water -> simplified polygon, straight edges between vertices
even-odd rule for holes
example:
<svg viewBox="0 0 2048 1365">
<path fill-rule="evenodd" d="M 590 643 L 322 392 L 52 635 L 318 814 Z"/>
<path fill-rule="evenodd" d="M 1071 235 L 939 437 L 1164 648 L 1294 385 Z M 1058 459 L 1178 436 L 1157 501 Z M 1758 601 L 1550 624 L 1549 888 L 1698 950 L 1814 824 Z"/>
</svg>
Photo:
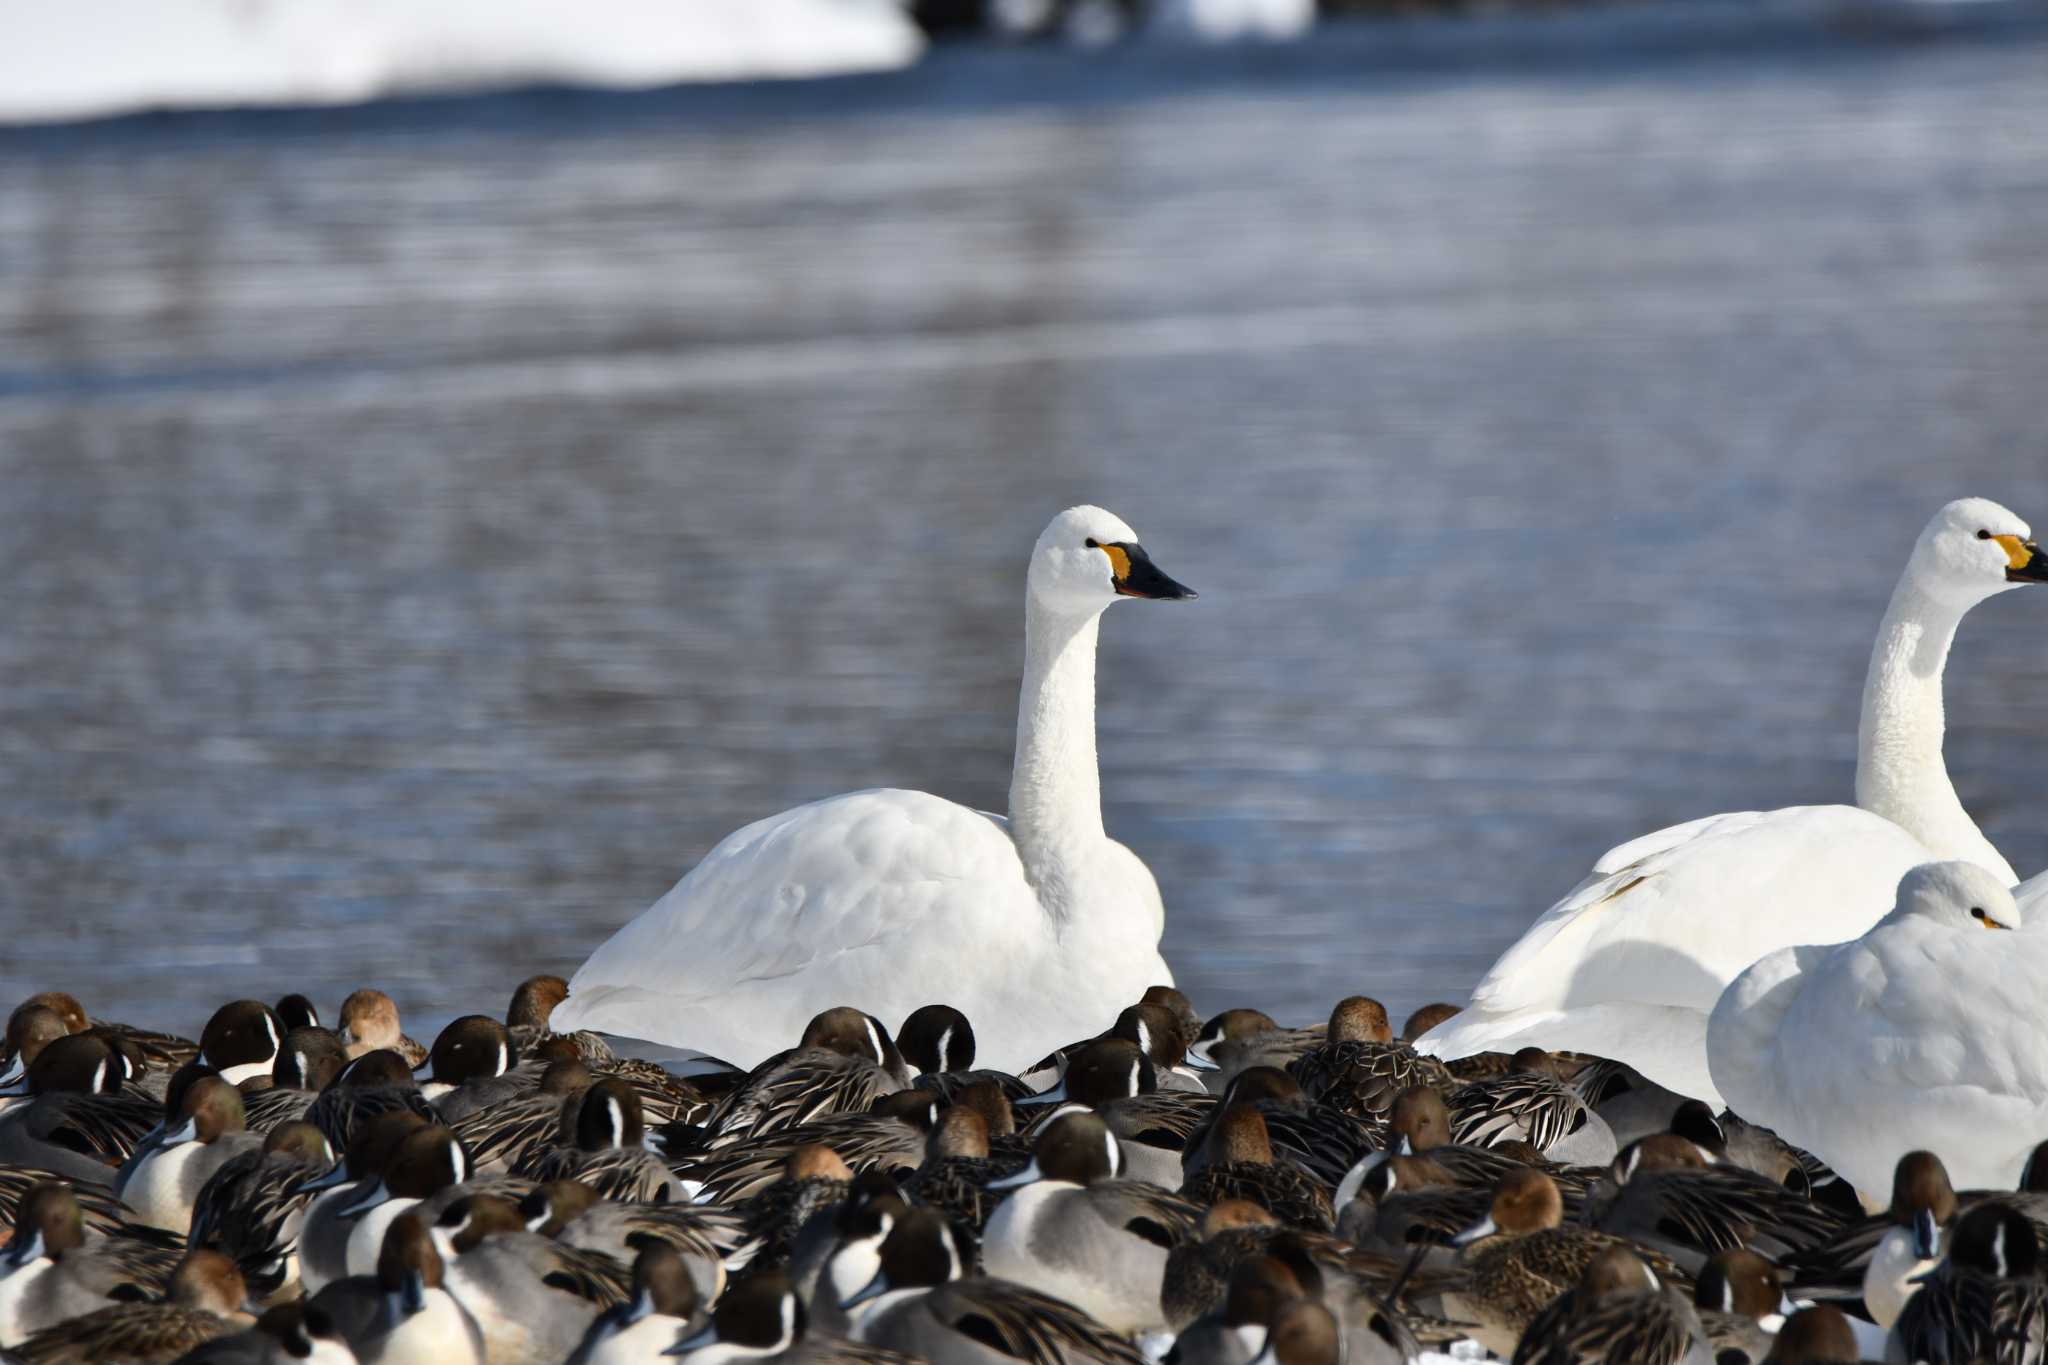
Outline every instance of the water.
<svg viewBox="0 0 2048 1365">
<path fill-rule="evenodd" d="M 1461 994 L 1533 915 L 1622 837 L 1711 811 L 1846 797 L 1869 637 L 1917 527 L 1946 498 L 1980 492 L 2048 524 L 2048 87 L 2040 32 L 1912 45 L 1806 36 L 1512 61 L 1427 25 L 1385 30 L 1412 70 L 1355 34 L 1286 52 L 1082 63 L 1040 54 L 950 53 L 907 76 L 797 88 L 439 101 L 352 112 L 168 119 L 0 135 L 0 568 L 0 1002 L 64 985 L 101 1013 L 191 1030 L 225 997 L 385 984 L 420 1031 L 503 1000 L 523 973 L 569 969 L 728 830 L 791 803 L 871 784 L 909 785 L 1000 808 L 1021 658 L 1021 558 L 1053 510 L 1086 499 L 1117 509 L 1200 603 L 1119 606 L 1105 623 L 1099 730 L 1110 828 L 1151 862 L 1169 901 L 1168 958 L 1204 1010 L 1248 1002 L 1300 1019 L 1361 988 L 1400 1010 Z M 1949 676 L 1950 762 L 1965 800 L 2019 868 L 2048 865 L 2048 590 L 1998 598 L 1966 623 Z"/>
</svg>

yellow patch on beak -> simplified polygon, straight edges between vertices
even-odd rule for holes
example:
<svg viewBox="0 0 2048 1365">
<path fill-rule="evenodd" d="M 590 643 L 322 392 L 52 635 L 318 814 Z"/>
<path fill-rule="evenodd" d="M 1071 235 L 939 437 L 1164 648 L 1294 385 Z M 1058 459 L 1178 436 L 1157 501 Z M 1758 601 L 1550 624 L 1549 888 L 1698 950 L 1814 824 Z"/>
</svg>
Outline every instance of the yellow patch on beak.
<svg viewBox="0 0 2048 1365">
<path fill-rule="evenodd" d="M 1981 920 L 1984 927 L 1990 930 L 2005 930 L 2009 931 L 2011 927 L 1985 914 Z"/>
<path fill-rule="evenodd" d="M 1128 553 L 1117 545 L 1102 545 L 1098 547 L 1108 556 L 1112 566 L 1113 580 L 1118 583 L 1124 582 L 1130 573 L 1131 563 Z"/>
<path fill-rule="evenodd" d="M 2008 554 L 2009 562 L 2008 569 L 2017 570 L 2026 568 L 2032 560 L 2035 550 L 2018 536 L 2006 534 L 1992 537 Z"/>
</svg>

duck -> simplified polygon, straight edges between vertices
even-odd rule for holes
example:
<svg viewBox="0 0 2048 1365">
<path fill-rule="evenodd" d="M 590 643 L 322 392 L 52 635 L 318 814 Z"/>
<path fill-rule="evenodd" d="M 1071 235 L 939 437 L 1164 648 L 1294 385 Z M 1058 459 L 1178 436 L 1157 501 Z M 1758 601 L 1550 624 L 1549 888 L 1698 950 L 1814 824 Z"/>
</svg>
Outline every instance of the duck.
<svg viewBox="0 0 2048 1365">
<path fill-rule="evenodd" d="M 1782 1328 L 1789 1305 L 1784 1292 L 1784 1279 L 1778 1267 L 1756 1253 L 1743 1247 L 1716 1252 L 1698 1272 L 1693 1300 L 1710 1348 L 1720 1360 L 1722 1352 L 1738 1351 L 1742 1360 L 1759 1361 L 1770 1352 L 1775 1334 Z"/>
<path fill-rule="evenodd" d="M 1329 1192 L 1318 1180 L 1290 1162 L 1276 1160 L 1265 1121 L 1258 1109 L 1248 1104 L 1236 1104 L 1223 1109 L 1207 1136 L 1208 1161 L 1181 1185 L 1181 1193 L 1200 1204 L 1211 1205 L 1222 1199 L 1242 1198 L 1263 1207 L 1289 1226 L 1324 1232 L 1334 1231 L 1334 1215 Z"/>
<path fill-rule="evenodd" d="M 1074 1054 L 1055 1088 L 1023 1102 L 1037 1111 L 1026 1132 L 1035 1139 L 1038 1132 L 1072 1108 L 1087 1107 L 1109 1127 L 1121 1150 L 1119 1175 L 1173 1190 L 1181 1186 L 1187 1143 L 1215 1112 L 1217 1099 L 1205 1092 L 1158 1089 L 1158 1070 L 1148 1053 L 1128 1038 L 1108 1037 L 1089 1042 Z"/>
<path fill-rule="evenodd" d="M 250 1328 L 204 1343 L 179 1358 L 177 1365 L 356 1365 L 358 1359 L 326 1312 L 310 1309 L 303 1301 L 295 1299 L 266 1310 Z"/>
<path fill-rule="evenodd" d="M 355 1205 L 369 1200 L 393 1155 L 412 1133 L 428 1126 L 425 1120 L 408 1110 L 394 1110 L 368 1121 L 344 1153 L 344 1159 L 326 1174 L 306 1180 L 296 1191 L 313 1196 L 305 1208 L 300 1237 L 300 1273 L 308 1297 L 349 1274 L 347 1263 L 348 1242 L 356 1227 Z"/>
<path fill-rule="evenodd" d="M 320 1092 L 338 1076 L 348 1060 L 337 1035 L 318 1026 L 292 1029 L 285 1034 L 272 1067 L 270 1088 L 243 1090 L 245 1123 L 252 1132 L 267 1133 L 280 1125 L 304 1120 Z"/>
<path fill-rule="evenodd" d="M 633 1261 L 633 1293 L 625 1303 L 606 1310 L 592 1321 L 580 1343 L 568 1358 L 568 1365 L 660 1365 L 663 1352 L 690 1334 L 691 1324 L 701 1316 L 701 1306 L 706 1302 L 694 1277 L 673 1248 L 659 1241 L 642 1247 Z"/>
<path fill-rule="evenodd" d="M 1362 1119 L 1308 1100 L 1297 1079 L 1276 1067 L 1256 1066 L 1239 1070 L 1223 1089 L 1214 1113 L 1219 1114 L 1236 1105 L 1251 1105 L 1265 1121 L 1273 1151 L 1334 1188 L 1360 1159 L 1386 1144 L 1385 1124 Z M 1188 1136 L 1183 1157 L 1183 1178 L 1192 1178 L 1208 1162 L 1206 1124 Z"/>
<path fill-rule="evenodd" d="M 580 1058 L 551 1061 L 533 1092 L 447 1121 L 471 1155 L 479 1174 L 505 1174 L 528 1165 L 564 1139 L 574 1141 L 575 1118 L 580 1112 L 580 1099 L 597 1078 Z"/>
<path fill-rule="evenodd" d="M 196 1250 L 187 1255 L 172 1275 L 165 1301 L 111 1304 L 46 1327 L 14 1346 L 14 1355 L 26 1365 L 97 1365 L 117 1361 L 135 1365 L 168 1365 L 196 1347 L 247 1328 L 254 1320 L 244 1312 L 245 1286 L 232 1260 L 216 1251 Z"/>
<path fill-rule="evenodd" d="M 744 1227 L 737 1215 L 713 1205 L 629 1203 L 602 1199 L 592 1187 L 576 1181 L 555 1181 L 537 1186 L 522 1198 L 517 1209 L 526 1229 L 579 1250 L 608 1256 L 629 1265 L 638 1251 L 656 1243 L 672 1251 L 696 1282 L 698 1295 L 707 1305 L 726 1287 L 726 1259 L 744 1240 Z"/>
<path fill-rule="evenodd" d="M 951 1224 L 937 1209 L 907 1208 L 881 1243 L 879 1268 L 873 1280 L 844 1305 L 853 1313 L 854 1339 L 896 1350 L 912 1357 L 958 1365 L 1001 1365 L 1052 1358 L 1103 1365 L 1145 1365 L 1145 1357 L 1130 1343 L 1076 1307 L 1022 1285 L 990 1277 L 963 1278 L 966 1263 Z"/>
<path fill-rule="evenodd" d="M 485 1340 L 477 1320 L 446 1287 L 446 1265 L 422 1216 L 407 1213 L 390 1224 L 378 1257 L 368 1320 L 351 1342 L 364 1365 L 485 1365 Z M 364 1283 L 359 1276 L 330 1285 L 321 1296 L 363 1298 L 356 1288 Z M 319 1297 L 310 1307 L 322 1307 Z"/>
<path fill-rule="evenodd" d="M 264 1136 L 261 1149 L 232 1158 L 213 1173 L 195 1197 L 188 1236 L 191 1246 L 219 1249 L 234 1259 L 253 1297 L 261 1301 L 289 1294 L 298 1284 L 298 1244 L 306 1208 L 315 1195 L 305 1188 L 309 1176 L 317 1178 L 334 1168 L 337 1156 L 319 1129 L 303 1121 L 283 1124 Z"/>
<path fill-rule="evenodd" d="M 1205 1078 L 1210 1088 L 1221 1090 L 1241 1071 L 1257 1065 L 1283 1069 L 1305 1052 L 1324 1043 L 1327 1025 L 1320 1023 L 1308 1027 L 1286 1028 L 1262 1011 L 1236 1006 L 1211 1017 L 1201 1026 L 1189 1048 L 1190 1056 L 1212 1064 L 1216 1068 Z"/>
<path fill-rule="evenodd" d="M 813 1015 L 805 1024 L 796 1047 L 763 1060 L 713 1108 L 704 1125 L 711 1131 L 707 1146 L 716 1148 L 755 1140 L 778 1131 L 837 1114 L 866 1112 L 878 1098 L 910 1086 L 911 1074 L 886 1026 L 872 1014 L 849 1006 L 837 1006 Z"/>
<path fill-rule="evenodd" d="M 1331 1012 L 1323 1042 L 1304 1051 L 1286 1066 L 1310 1098 L 1357 1118 L 1385 1117 L 1400 1092 L 1419 1085 L 1433 1089 L 1448 1097 L 1462 1085 L 1440 1061 L 1394 1040 L 1384 1005 L 1366 996 L 1350 996 L 1338 1002 Z"/>
<path fill-rule="evenodd" d="M 760 820 L 727 837 L 658 902 L 601 946 L 571 979 L 569 999 L 555 1009 L 555 1028 L 585 1028 L 701 1050 L 747 1066 L 761 1060 L 764 1039 L 793 1033 L 821 998 L 848 1000 L 893 1019 L 907 1016 L 931 981 L 944 980 L 953 1003 L 983 1022 L 979 1044 L 998 1067 L 1017 1069 L 1072 1038 L 1086 1036 L 1152 984 L 1173 982 L 1159 948 L 1166 915 L 1158 885 L 1140 858 L 1104 832 L 1094 736 L 1097 637 L 1102 610 L 1124 598 L 1179 601 L 1196 595 L 1158 569 L 1130 526 L 1104 509 L 1081 505 L 1055 515 L 1034 546 L 1026 575 L 1025 656 L 1008 818 L 972 810 L 927 793 L 883 788 L 835 797 Z"/>
<path fill-rule="evenodd" d="M 2048 1119 L 2048 940 L 2023 931 L 2023 911 L 1999 877 L 1972 862 L 1952 861 L 1914 866 L 1898 882 L 1895 910 L 1852 941 L 1781 949 L 1762 958 L 1735 979 L 1714 1008 L 1707 1040 L 1718 1084 L 1739 1112 L 1817 1155 L 1867 1197 L 1885 1189 L 1901 1153 L 1918 1147 L 1940 1152 L 1958 1183 L 2009 1189 L 2021 1174 Z"/>
<path fill-rule="evenodd" d="M 282 996 L 272 1008 L 287 1034 L 296 1029 L 317 1029 L 322 1027 L 317 1008 L 308 996 L 302 993 L 293 992 Z"/>
<path fill-rule="evenodd" d="M 779 1179 L 788 1156 L 800 1147 L 829 1146 L 856 1172 L 871 1169 L 907 1173 L 919 1165 L 943 1100 L 937 1091 L 915 1087 L 882 1096 L 865 1113 L 839 1113 L 774 1132 L 766 1137 L 671 1160 L 673 1170 L 686 1186 L 697 1185 L 694 1198 L 722 1203 L 748 1199 Z"/>
<path fill-rule="evenodd" d="M 616 1054 L 599 1034 L 587 1030 L 566 1034 L 556 1034 L 551 1027 L 553 1011 L 568 997 L 568 981 L 559 975 L 539 974 L 523 979 L 515 989 L 507 1008 L 505 1021 L 515 1046 L 522 1055 L 532 1054 L 543 1044 L 554 1038 L 566 1038 L 574 1047 L 579 1058 L 588 1063 L 612 1061 Z"/>
<path fill-rule="evenodd" d="M 444 1265 L 444 1285 L 477 1322 L 491 1365 L 554 1365 L 576 1349 L 600 1311 L 627 1303 L 630 1290 L 623 1263 L 607 1255 L 581 1250 L 526 1230 L 517 1209 L 505 1201 L 485 1194 L 460 1198 L 442 1211 L 430 1231 Z"/>
<path fill-rule="evenodd" d="M 1467 1082 L 1448 1098 L 1453 1142 L 1490 1147 L 1506 1141 L 1527 1141 L 1549 1160 L 1578 1165 L 1604 1165 L 1614 1159 L 1619 1146 L 1610 1127 L 1574 1089 L 1556 1076 L 1554 1059 L 1541 1049 L 1523 1049 L 1511 1059 L 1511 1070 L 1500 1076 Z"/>
<path fill-rule="evenodd" d="M 220 1006 L 209 1019 L 199 1039 L 200 1059 L 232 1086 L 248 1080 L 270 1076 L 286 1031 L 274 1011 L 261 1001 L 243 999 Z"/>
<path fill-rule="evenodd" d="M 1038 1139 L 1031 1164 L 1015 1175 L 991 1182 L 989 1189 L 1011 1191 L 989 1219 L 981 1249 L 985 1272 L 1065 1300 L 1118 1332 L 1156 1332 L 1165 1326 L 1159 1290 L 1171 1248 L 1198 1237 L 1203 1213 L 1199 1205 L 1142 1181 L 1119 1179 L 1123 1153 L 1101 1117 L 1076 1111 L 1057 1118 Z"/>
<path fill-rule="evenodd" d="M 113 1192 L 134 1212 L 137 1223 L 183 1234 L 188 1230 L 198 1195 L 212 1175 L 233 1159 L 263 1149 L 264 1137 L 247 1131 L 240 1091 L 220 1074 L 199 1076 L 182 1090 L 177 1107 L 136 1149 L 117 1175 Z"/>
<path fill-rule="evenodd" d="M 1905 1304 L 1891 1331 L 1888 1358 L 1936 1361 L 1987 1361 L 2002 1365 L 2039 1361 L 2048 1351 L 2048 1284 L 2041 1279 L 2041 1254 L 2033 1224 L 2013 1209 L 1987 1204 L 1959 1218 L 1945 1257 Z"/>
<path fill-rule="evenodd" d="M 1388 1343 L 1383 1343 L 1394 1355 L 1374 1350 L 1370 1356 L 1364 1354 L 1373 1343 L 1360 1340 L 1358 1353 L 1349 1356 L 1335 1316 L 1324 1305 L 1310 1298 L 1299 1298 L 1279 1307 L 1269 1325 L 1264 1345 L 1252 1365 L 1338 1365 L 1341 1359 L 1359 1360 L 1365 1365 L 1377 1365 L 1377 1361 L 1407 1361 L 1412 1355 Z"/>
<path fill-rule="evenodd" d="M 128 1071 L 126 1057 L 99 1036 L 74 1033 L 48 1043 L 27 1070 L 27 1095 L 0 1102 L 0 1162 L 48 1171 L 85 1184 L 111 1186 L 119 1167 L 163 1116 L 159 1102 L 123 1086 Z"/>
<path fill-rule="evenodd" d="M 535 1181 L 576 1180 L 590 1185 L 605 1197 L 659 1203 L 683 1200 L 683 1186 L 660 1157 L 645 1147 L 645 1127 L 638 1092 L 622 1081 L 608 1077 L 596 1081 L 582 1095 L 573 1128 L 573 1145 L 560 1145 L 539 1153 L 512 1173 Z"/>
<path fill-rule="evenodd" d="M 1828 1304 L 1818 1304 L 1800 1310 L 1791 1315 L 1774 1338 L 1769 1354 L 1765 1358 L 1766 1365 L 1858 1365 L 1866 1359 L 1851 1321 L 1840 1309 Z"/>
<path fill-rule="evenodd" d="M 1622 1152 L 1588 1194 L 1581 1216 L 1590 1225 L 1655 1249 L 1695 1274 L 1715 1252 L 1741 1246 L 1780 1260 L 1824 1245 L 1839 1233 L 1843 1220 L 1800 1194 L 1751 1171 L 1712 1161 L 1695 1145 L 1674 1134 L 1662 1134 L 1638 1140 Z"/>
<path fill-rule="evenodd" d="M 1285 1304 L 1320 1292 L 1320 1276 L 1311 1265 L 1291 1265 L 1271 1255 L 1259 1254 L 1245 1257 L 1232 1267 L 1220 1302 L 1213 1311 L 1178 1326 L 1171 1355 L 1178 1365 L 1246 1365 L 1263 1350 L 1274 1314 Z"/>
<path fill-rule="evenodd" d="M 1444 1057 L 1530 1045 L 1596 1050 L 1630 1064 L 1657 1084 L 1721 1108 L 1729 1104 L 1708 1063 L 1707 1021 L 1724 989 L 1753 963 L 1793 945 L 1854 940 L 1886 913 L 1899 880 L 1912 867 L 1934 860 L 1968 860 L 2010 887 L 2017 876 L 1964 810 L 1943 766 L 1942 674 L 1962 617 L 1978 602 L 2023 584 L 2048 581 L 2048 563 L 2023 520 L 1993 501 L 1968 497 L 1941 507 L 1917 538 L 1878 631 L 1863 692 L 1854 805 L 1801 806 L 1709 816 L 1629 840 L 1600 857 L 1587 877 L 1550 908 L 1487 970 L 1463 1011 L 1417 1039 L 1416 1048 Z"/>
<path fill-rule="evenodd" d="M 691 1365 L 730 1365 L 742 1361 L 764 1365 L 923 1365 L 912 1357 L 887 1348 L 811 1333 L 808 1314 L 788 1276 L 776 1269 L 750 1273 L 719 1299 L 708 1327 L 668 1349 L 665 1356 L 680 1357 Z"/>
<path fill-rule="evenodd" d="M 955 1104 L 941 1113 L 929 1136 L 925 1160 L 903 1186 L 904 1194 L 914 1202 L 940 1209 L 960 1227 L 979 1239 L 1001 1196 L 988 1188 L 991 1183 L 1022 1169 L 1012 1161 L 991 1156 L 989 1122 L 979 1110 Z"/>
<path fill-rule="evenodd" d="M 520 1059 L 507 1026 L 489 1015 L 474 1014 L 459 1017 L 443 1029 L 428 1052 L 430 1079 L 420 1087 L 423 1096 L 445 1123 L 454 1120 L 533 1090 L 545 1068 L 528 1067 L 515 1074 L 513 1069 Z"/>
<path fill-rule="evenodd" d="M 1575 1285 L 1532 1318 L 1513 1350 L 1514 1365 L 1715 1365 L 1698 1314 L 1688 1298 L 1660 1281 L 1639 1258 L 1621 1246 L 1604 1249 L 1587 1262 Z"/>
<path fill-rule="evenodd" d="M 69 1036 L 71 1032 L 62 1015 L 48 1005 L 25 1003 L 15 1009 L 9 1018 L 4 1037 L 0 1042 L 0 1059 L 4 1059 L 6 1065 L 0 1068 L 0 1093 L 11 1094 L 25 1093 L 28 1068 L 48 1043 Z"/>
<path fill-rule="evenodd" d="M 388 994 L 373 988 L 362 988 L 351 993 L 342 1004 L 338 1020 L 342 1038 L 352 1060 L 371 1052 L 388 1049 L 397 1052 L 410 1070 L 417 1070 L 429 1061 L 428 1049 L 403 1033 L 398 1007 Z"/>
<path fill-rule="evenodd" d="M 1690 1295 L 1693 1283 L 1666 1259 L 1591 1228 L 1564 1225 L 1564 1203 L 1556 1183 L 1543 1171 L 1524 1166 L 1503 1176 L 1494 1188 L 1487 1216 L 1453 1237 L 1467 1281 L 1444 1295 L 1445 1308 L 1450 1317 L 1477 1324 L 1471 1336 L 1497 1355 L 1508 1356 L 1539 1313 L 1579 1279 L 1592 1259 L 1615 1247 L 1635 1253 L 1659 1279 Z"/>
<path fill-rule="evenodd" d="M 461 1184 L 472 1171 L 466 1154 L 450 1129 L 442 1125 L 425 1125 L 409 1131 L 396 1143 L 377 1178 L 336 1211 L 338 1217 L 353 1224 L 346 1241 L 345 1264 L 349 1275 L 367 1275 L 375 1271 L 389 1228 L 398 1217 L 435 1194 Z"/>
<path fill-rule="evenodd" d="M 90 1237 L 77 1196 L 66 1182 L 47 1180 L 31 1188 L 20 1201 L 12 1237 L 0 1254 L 0 1349 L 15 1345 L 33 1334 L 119 1299 L 150 1299 L 165 1286 L 179 1256 L 163 1242 L 122 1235 Z"/>
<path fill-rule="evenodd" d="M 411 1069 L 400 1054 L 387 1048 L 361 1054 L 348 1061 L 303 1113 L 305 1120 L 316 1124 L 337 1150 L 347 1151 L 366 1126 L 381 1114 L 400 1111 L 415 1115 L 424 1122 L 437 1122 L 437 1116 L 422 1096 Z"/>
</svg>

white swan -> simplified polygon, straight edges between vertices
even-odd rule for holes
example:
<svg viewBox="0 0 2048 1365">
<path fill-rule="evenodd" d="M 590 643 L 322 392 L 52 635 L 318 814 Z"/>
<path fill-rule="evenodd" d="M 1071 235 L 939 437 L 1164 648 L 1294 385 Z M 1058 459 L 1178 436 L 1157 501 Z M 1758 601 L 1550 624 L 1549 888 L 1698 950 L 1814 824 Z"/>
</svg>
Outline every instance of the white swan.
<svg viewBox="0 0 2048 1365">
<path fill-rule="evenodd" d="M 966 1012 L 989 1064 L 1019 1069 L 1073 1038 L 1100 1032 L 1149 986 L 1172 980 L 1158 949 L 1165 916 L 1158 887 L 1142 860 L 1103 832 L 1094 730 L 1096 651 L 1100 613 L 1120 597 L 1184 600 L 1196 595 L 1156 569 L 1128 525 L 1102 509 L 1083 505 L 1058 514 L 1038 540 L 1027 572 L 1025 659 L 1008 821 L 922 792 L 882 788 L 831 798 L 758 821 L 728 836 L 656 904 L 617 932 L 578 971 L 550 1023 L 558 1030 L 592 1029 L 694 1049 L 747 1066 L 792 1043 L 817 1011 L 846 1003 L 894 1022 L 935 999 Z"/>
<path fill-rule="evenodd" d="M 1899 1157 L 1916 1148 L 1940 1153 L 1954 1183 L 1965 1188 L 2013 1188 L 2048 1119 L 2048 946 L 2039 935 L 1983 932 L 2022 927 L 2024 912 L 1999 878 L 1972 862 L 1940 862 L 1911 869 L 1897 888 L 1897 907 L 1857 941 L 1778 949 L 1750 967 L 1725 991 L 1710 1018 L 1708 1046 L 1713 1078 L 1735 1111 L 1820 1156 L 1869 1198 L 1886 1194 Z"/>
<path fill-rule="evenodd" d="M 1942 674 L 1956 628 L 1971 606 L 2024 581 L 2048 581 L 2048 562 L 2015 514 L 1985 499 L 1963 499 L 1944 506 L 1919 536 L 1877 634 L 1863 696 L 1854 805 L 1807 806 L 1712 816 L 1645 835 L 1603 854 L 1585 880 L 1543 914 L 1496 962 L 1475 989 L 1467 1009 L 1417 1040 L 1418 1050 L 1445 1057 L 1534 1045 L 1585 1050 L 1624 1061 L 1674 1091 L 1719 1103 L 1704 1050 L 1707 1017 L 1725 985 L 1752 962 L 1782 946 L 1853 939 L 1884 914 L 1905 871 L 1933 859 L 1966 859 L 2011 884 L 2015 874 L 1963 810 L 1943 765 Z"/>
</svg>

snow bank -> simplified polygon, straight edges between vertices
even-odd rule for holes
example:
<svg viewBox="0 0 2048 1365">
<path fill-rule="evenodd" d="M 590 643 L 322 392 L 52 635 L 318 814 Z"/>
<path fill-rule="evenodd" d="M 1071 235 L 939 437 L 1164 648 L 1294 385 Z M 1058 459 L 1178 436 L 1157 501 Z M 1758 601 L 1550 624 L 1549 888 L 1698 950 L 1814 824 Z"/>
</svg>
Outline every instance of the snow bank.
<svg viewBox="0 0 2048 1365">
<path fill-rule="evenodd" d="M 622 88 L 701 80 L 807 76 L 897 67 L 916 59 L 923 42 L 896 0 L 479 0 L 0 0 L 0 122 L 77 118 L 153 108 L 345 103 L 396 93 L 475 89 L 543 82 Z"/>
</svg>

